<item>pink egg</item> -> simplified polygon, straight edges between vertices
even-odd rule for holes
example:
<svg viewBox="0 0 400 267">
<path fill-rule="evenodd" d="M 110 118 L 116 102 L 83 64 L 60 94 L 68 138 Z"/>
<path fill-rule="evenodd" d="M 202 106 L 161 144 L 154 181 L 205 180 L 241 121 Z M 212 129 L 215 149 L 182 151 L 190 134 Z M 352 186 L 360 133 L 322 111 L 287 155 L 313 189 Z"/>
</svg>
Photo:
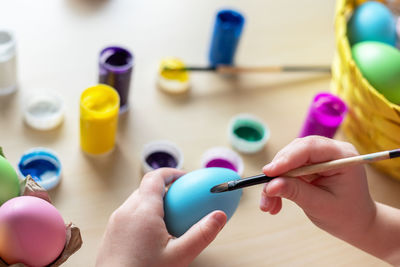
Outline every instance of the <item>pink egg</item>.
<svg viewBox="0 0 400 267">
<path fill-rule="evenodd" d="M 45 266 L 51 263 L 60 255 L 64 248 L 66 240 L 66 228 L 62 217 L 56 208 L 45 200 L 36 197 L 26 196 L 21 196 L 10 199 L 0 207 L 0 257 L 9 264 L 19 263 L 23 263 L 29 266 Z"/>
</svg>

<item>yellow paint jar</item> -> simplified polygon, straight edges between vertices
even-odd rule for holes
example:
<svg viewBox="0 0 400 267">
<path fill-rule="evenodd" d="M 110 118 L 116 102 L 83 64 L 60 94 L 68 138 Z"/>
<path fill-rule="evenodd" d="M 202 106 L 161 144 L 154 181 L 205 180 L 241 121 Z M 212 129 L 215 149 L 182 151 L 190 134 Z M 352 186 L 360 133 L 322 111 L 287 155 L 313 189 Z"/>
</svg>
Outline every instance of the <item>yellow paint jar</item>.
<svg viewBox="0 0 400 267">
<path fill-rule="evenodd" d="M 120 103 L 119 95 L 116 90 L 109 86 L 104 84 L 100 84 L 88 88 L 81 94 L 80 103 L 80 143 L 83 151 L 89 154 L 103 154 L 110 151 L 114 148 L 118 122 L 118 115 Z"/>
</svg>

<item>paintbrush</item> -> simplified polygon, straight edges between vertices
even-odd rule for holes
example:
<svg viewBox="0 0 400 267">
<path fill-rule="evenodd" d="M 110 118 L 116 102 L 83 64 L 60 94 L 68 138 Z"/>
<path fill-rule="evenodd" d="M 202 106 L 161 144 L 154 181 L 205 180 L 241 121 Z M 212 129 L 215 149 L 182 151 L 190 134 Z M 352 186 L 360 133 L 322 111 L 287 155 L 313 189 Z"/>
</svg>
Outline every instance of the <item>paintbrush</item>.
<svg viewBox="0 0 400 267">
<path fill-rule="evenodd" d="M 270 177 L 263 174 L 231 181 L 217 185 L 211 188 L 210 192 L 214 193 L 218 193 L 222 192 L 235 190 L 241 188 L 264 183 L 268 182 L 278 177 L 298 177 L 310 175 L 315 174 L 326 171 L 336 169 L 362 164 L 400 157 L 400 149 L 394 149 L 396 150 L 385 151 L 368 154 L 345 158 L 335 160 L 311 165 L 300 167 L 275 177 Z"/>
<path fill-rule="evenodd" d="M 240 66 L 220 65 L 215 66 L 203 67 L 190 66 L 182 68 L 165 67 L 164 70 L 167 71 L 215 71 L 219 73 L 231 74 L 246 73 L 250 72 L 254 73 L 289 72 L 321 72 L 330 73 L 331 69 L 330 66 L 272 66 L 250 67 Z"/>
</svg>

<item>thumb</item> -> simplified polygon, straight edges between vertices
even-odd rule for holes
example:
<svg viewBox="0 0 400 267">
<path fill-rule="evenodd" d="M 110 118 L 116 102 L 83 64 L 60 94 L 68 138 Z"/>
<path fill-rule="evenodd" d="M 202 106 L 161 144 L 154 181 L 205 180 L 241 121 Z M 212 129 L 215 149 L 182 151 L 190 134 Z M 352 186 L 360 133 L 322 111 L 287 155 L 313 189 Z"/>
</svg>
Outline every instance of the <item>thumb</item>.
<svg viewBox="0 0 400 267">
<path fill-rule="evenodd" d="M 298 178 L 276 178 L 267 184 L 267 186 L 263 188 L 265 192 L 268 197 L 282 197 L 290 200 L 294 202 L 299 206 L 306 212 L 311 212 L 316 211 L 320 209 L 321 203 L 325 202 L 328 196 L 328 192 L 324 190 L 319 189 L 318 187 L 308 183 Z"/>
<path fill-rule="evenodd" d="M 190 263 L 197 256 L 212 242 L 223 227 L 227 220 L 227 215 L 222 211 L 218 210 L 209 214 L 203 218 L 197 223 L 191 227 L 188 231 L 174 242 L 177 247 L 175 251 L 179 253 L 181 258 L 186 262 Z"/>
</svg>

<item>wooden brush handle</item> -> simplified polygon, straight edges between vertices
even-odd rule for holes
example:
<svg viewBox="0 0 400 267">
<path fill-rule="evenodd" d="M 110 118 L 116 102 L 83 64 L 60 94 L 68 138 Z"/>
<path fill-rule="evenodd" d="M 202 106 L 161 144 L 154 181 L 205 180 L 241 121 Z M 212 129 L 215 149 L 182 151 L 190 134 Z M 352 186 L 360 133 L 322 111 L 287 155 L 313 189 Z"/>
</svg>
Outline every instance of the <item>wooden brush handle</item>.
<svg viewBox="0 0 400 267">
<path fill-rule="evenodd" d="M 356 165 L 361 164 L 373 162 L 390 158 L 390 151 L 385 151 L 369 154 L 363 155 L 346 158 L 315 164 L 308 166 L 301 167 L 288 172 L 280 176 L 292 177 L 296 177 L 314 174 L 334 169 L 337 169 Z"/>
<path fill-rule="evenodd" d="M 281 72 L 324 72 L 329 73 L 330 71 L 330 67 L 328 66 L 272 66 L 250 67 L 230 66 L 228 65 L 220 65 L 216 67 L 217 72 L 221 73 L 230 74 L 234 74 L 250 72 L 255 73 L 271 73 L 276 72 L 274 73 Z"/>
</svg>

